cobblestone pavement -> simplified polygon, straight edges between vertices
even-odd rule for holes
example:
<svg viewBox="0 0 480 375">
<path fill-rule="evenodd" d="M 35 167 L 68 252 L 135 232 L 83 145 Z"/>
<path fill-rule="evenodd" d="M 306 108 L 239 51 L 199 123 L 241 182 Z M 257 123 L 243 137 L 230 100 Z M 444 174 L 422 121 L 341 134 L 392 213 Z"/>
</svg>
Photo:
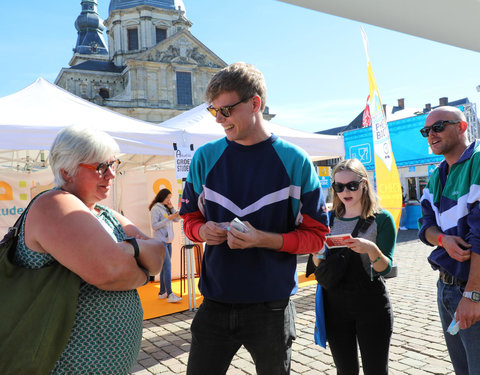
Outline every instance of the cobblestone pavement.
<svg viewBox="0 0 480 375">
<path fill-rule="evenodd" d="M 386 280 L 394 311 L 394 330 L 390 352 L 390 374 L 397 375 L 403 374 L 418 375 L 439 374 L 454 375 L 444 341 L 436 305 L 436 281 L 438 276 L 427 263 L 426 258 L 432 248 L 421 243 L 416 237 L 416 230 L 399 231 L 395 259 L 399 269 L 398 277 Z M 184 312 L 149 320 L 144 322 L 142 345 L 136 366 L 132 370 L 132 374 L 138 375 L 161 374 L 185 374 L 191 337 L 189 328 L 195 312 Z M 318 374 L 335 375 L 336 371 L 329 349 L 324 349 L 313 344 L 315 286 L 301 287 L 294 298 L 297 311 L 296 327 L 297 337 L 293 344 L 292 363 L 292 375 L 314 375 Z M 229 375 L 256 374 L 253 362 L 248 352 L 242 347 L 233 360 L 227 373 Z M 299 256 L 299 271 L 304 272 L 307 257 Z"/>
</svg>

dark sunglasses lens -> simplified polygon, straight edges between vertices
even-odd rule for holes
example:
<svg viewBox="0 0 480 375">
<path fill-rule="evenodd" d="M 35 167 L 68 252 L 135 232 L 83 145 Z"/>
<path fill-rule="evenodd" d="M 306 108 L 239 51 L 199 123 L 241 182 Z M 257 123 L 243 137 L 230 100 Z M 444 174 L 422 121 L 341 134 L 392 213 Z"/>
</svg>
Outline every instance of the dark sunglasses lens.
<svg viewBox="0 0 480 375">
<path fill-rule="evenodd" d="M 360 184 L 361 183 L 357 181 L 354 181 L 350 182 L 345 185 L 347 189 L 351 191 L 355 191 L 358 190 Z"/>
<path fill-rule="evenodd" d="M 437 123 L 432 125 L 431 129 L 435 132 L 437 133 L 441 132 L 445 130 L 445 123 L 441 122 L 443 123 Z"/>
<path fill-rule="evenodd" d="M 224 117 L 230 117 L 230 112 L 229 108 L 225 107 L 222 107 L 219 109 L 221 113 Z"/>
<path fill-rule="evenodd" d="M 334 191 L 338 193 L 343 192 L 343 191 L 345 187 L 345 185 L 340 183 L 333 183 L 332 186 Z"/>
<path fill-rule="evenodd" d="M 428 137 L 428 136 L 430 132 L 430 128 L 424 128 L 420 129 L 420 131 L 423 137 Z"/>
</svg>

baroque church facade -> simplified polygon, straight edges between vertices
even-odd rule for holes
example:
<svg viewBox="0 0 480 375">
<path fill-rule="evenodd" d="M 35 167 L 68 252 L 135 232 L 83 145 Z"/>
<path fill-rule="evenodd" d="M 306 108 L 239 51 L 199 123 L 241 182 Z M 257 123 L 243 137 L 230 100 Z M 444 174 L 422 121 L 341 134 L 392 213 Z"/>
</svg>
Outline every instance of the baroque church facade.
<svg viewBox="0 0 480 375">
<path fill-rule="evenodd" d="M 70 68 L 62 68 L 54 83 L 80 97 L 128 116 L 147 121 L 160 123 L 204 102 L 204 94 L 208 83 L 213 74 L 228 65 L 190 33 L 191 22 L 186 18 L 185 8 L 182 0 L 110 0 L 109 15 L 105 22 L 99 17 L 97 9 L 97 0 L 81 0 L 81 13 L 75 23 L 78 35 L 73 57 L 69 62 Z M 103 37 L 105 27 L 108 38 L 108 48 Z"/>
</svg>

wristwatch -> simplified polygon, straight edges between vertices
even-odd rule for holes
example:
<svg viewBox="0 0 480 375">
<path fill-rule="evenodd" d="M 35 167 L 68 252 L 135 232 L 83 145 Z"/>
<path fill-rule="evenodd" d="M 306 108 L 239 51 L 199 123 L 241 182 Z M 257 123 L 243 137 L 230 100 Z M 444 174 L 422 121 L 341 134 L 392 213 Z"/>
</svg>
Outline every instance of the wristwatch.
<svg viewBox="0 0 480 375">
<path fill-rule="evenodd" d="M 474 302 L 480 302 L 480 292 L 476 291 L 468 291 L 463 292 L 463 297 L 467 298 Z"/>
<path fill-rule="evenodd" d="M 135 237 L 127 237 L 123 240 L 127 242 L 128 242 L 133 246 L 134 250 L 134 258 L 137 259 L 138 259 L 139 253 L 139 247 L 137 241 Z"/>
</svg>

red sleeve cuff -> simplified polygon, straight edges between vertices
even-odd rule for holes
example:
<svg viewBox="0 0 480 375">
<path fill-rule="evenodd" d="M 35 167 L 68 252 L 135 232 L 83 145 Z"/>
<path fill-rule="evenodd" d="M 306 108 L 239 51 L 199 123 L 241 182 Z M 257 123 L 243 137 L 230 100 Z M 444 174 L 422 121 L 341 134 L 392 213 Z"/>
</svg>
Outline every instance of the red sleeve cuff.
<svg viewBox="0 0 480 375">
<path fill-rule="evenodd" d="M 283 245 L 281 249 L 279 251 L 290 253 L 296 253 L 299 245 L 299 241 L 298 236 L 293 232 L 289 232 L 291 233 L 286 233 L 282 234 L 283 240 Z"/>
<path fill-rule="evenodd" d="M 197 223 L 194 223 L 191 228 L 191 234 L 193 238 L 191 239 L 195 242 L 199 242 L 199 243 L 203 242 L 199 234 L 200 227 L 204 224 L 200 222 Z"/>
<path fill-rule="evenodd" d="M 185 235 L 193 242 L 203 242 L 199 234 L 199 230 L 201 226 L 205 223 L 205 219 L 199 210 L 195 212 L 182 215 L 182 217 L 184 219 L 183 226 Z"/>
<path fill-rule="evenodd" d="M 326 235 L 329 231 L 329 228 L 304 214 L 302 223 L 293 231 L 282 234 L 283 240 L 283 246 L 279 251 L 295 254 L 305 254 L 317 252 L 323 247 Z"/>
</svg>

